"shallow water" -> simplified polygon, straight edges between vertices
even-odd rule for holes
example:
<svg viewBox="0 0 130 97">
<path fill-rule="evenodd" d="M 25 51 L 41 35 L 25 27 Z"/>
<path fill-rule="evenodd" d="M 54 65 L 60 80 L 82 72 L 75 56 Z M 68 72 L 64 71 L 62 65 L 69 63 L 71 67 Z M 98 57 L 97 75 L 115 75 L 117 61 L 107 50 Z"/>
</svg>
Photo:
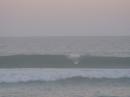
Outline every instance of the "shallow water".
<svg viewBox="0 0 130 97">
<path fill-rule="evenodd" d="M 60 69 L 58 68 L 15 68 L 13 69 L 0 69 L 0 83 L 11 83 L 28 82 L 32 82 L 41 81 L 42 82 L 47 81 L 55 81 L 69 79 L 71 78 L 72 79 L 78 78 L 83 79 L 93 79 L 91 78 L 98 79 L 105 79 L 103 78 L 110 79 L 121 79 L 119 80 L 126 79 L 130 79 L 130 69 L 99 69 L 93 68 L 89 69 L 77 68 L 63 68 L 65 69 L 61 68 Z"/>
<path fill-rule="evenodd" d="M 99 96 L 108 97 L 114 96 L 119 97 L 129 97 L 130 95 L 130 84 L 126 85 L 125 86 L 124 82 L 123 82 L 116 84 L 116 79 L 114 83 L 110 81 L 104 80 L 102 84 L 102 82 L 95 81 L 93 82 L 89 81 L 89 83 L 87 80 L 83 82 L 78 81 L 76 84 L 74 81 L 52 82 L 43 82 L 35 83 L 37 82 L 27 83 L 17 83 L 9 84 L 1 83 L 0 86 L 0 97 L 101 97 Z"/>
<path fill-rule="evenodd" d="M 130 74 L 129 69 L 80 69 L 82 68 L 74 69 L 66 69 L 48 68 L 44 69 L 36 68 L 18 68 L 14 69 L 0 69 L 0 97 L 129 97 L 130 95 Z"/>
</svg>

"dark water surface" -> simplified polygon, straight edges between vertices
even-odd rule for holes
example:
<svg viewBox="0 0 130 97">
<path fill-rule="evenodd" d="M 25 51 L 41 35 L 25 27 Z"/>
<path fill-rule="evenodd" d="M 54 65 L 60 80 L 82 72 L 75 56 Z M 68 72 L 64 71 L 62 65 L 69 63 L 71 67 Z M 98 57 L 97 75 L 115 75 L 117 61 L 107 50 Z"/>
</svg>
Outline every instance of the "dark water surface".
<svg viewBox="0 0 130 97">
<path fill-rule="evenodd" d="M 8 37 L 4 38 L 0 38 L 0 68 L 18 68 L 22 67 L 22 68 L 43 67 L 54 67 L 58 68 L 58 67 L 62 68 L 66 67 L 70 68 L 71 67 L 76 67 L 81 68 L 79 67 L 98 68 L 129 68 L 130 66 L 130 37 L 124 36 L 120 37 L 116 37 L 112 36 L 114 37 L 18 37 L 10 38 Z"/>
</svg>

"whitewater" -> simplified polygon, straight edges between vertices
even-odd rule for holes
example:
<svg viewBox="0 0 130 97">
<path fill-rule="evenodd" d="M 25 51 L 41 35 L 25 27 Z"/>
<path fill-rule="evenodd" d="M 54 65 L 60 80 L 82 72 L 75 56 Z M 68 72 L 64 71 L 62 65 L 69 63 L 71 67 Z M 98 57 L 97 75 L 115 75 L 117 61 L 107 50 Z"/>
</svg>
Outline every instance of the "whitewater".
<svg viewBox="0 0 130 97">
<path fill-rule="evenodd" d="M 45 81 L 49 81 L 66 80 L 64 79 L 79 77 L 91 79 L 94 78 L 98 79 L 105 78 L 111 79 L 126 78 L 130 78 L 130 69 L 89 69 L 77 68 L 79 69 L 73 68 L 74 69 L 67 68 L 65 69 L 61 68 L 63 69 L 51 68 L 16 68 L 14 69 L 0 69 L 0 83 L 4 83 L 2 82 L 9 83 L 13 83 L 26 82 Z"/>
</svg>

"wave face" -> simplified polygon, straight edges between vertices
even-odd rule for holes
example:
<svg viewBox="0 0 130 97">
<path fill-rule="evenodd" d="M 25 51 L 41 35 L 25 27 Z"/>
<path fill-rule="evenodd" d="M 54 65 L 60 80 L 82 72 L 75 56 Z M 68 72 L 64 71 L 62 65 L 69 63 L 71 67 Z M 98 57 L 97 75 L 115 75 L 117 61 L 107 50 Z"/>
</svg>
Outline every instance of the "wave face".
<svg viewBox="0 0 130 97">
<path fill-rule="evenodd" d="M 80 55 L 13 55 L 9 56 L 0 56 L 0 68 L 39 68 L 43 67 L 50 68 L 58 68 L 58 67 L 62 68 L 67 67 L 67 68 L 71 67 L 75 68 L 74 67 L 82 68 L 80 67 L 93 68 L 124 68 L 130 68 L 130 57 L 118 57 L 102 56 L 98 56 L 84 55 L 86 56 Z"/>
<path fill-rule="evenodd" d="M 106 78 L 111 79 L 126 78 L 130 78 L 130 69 L 53 69 L 55 68 L 51 69 L 49 69 L 45 68 L 47 69 L 33 68 L 21 68 L 23 69 L 18 68 L 16 69 L 0 69 L 0 83 L 14 83 L 25 82 L 46 81 L 54 81 L 67 79 L 77 77 L 79 77 L 91 79 L 93 78 L 98 79 Z"/>
</svg>

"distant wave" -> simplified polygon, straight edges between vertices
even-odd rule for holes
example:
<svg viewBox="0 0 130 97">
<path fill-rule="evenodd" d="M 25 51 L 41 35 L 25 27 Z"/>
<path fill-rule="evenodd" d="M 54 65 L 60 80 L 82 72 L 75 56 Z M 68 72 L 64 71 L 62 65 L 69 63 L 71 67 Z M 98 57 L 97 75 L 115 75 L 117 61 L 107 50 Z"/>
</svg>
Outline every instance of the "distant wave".
<svg viewBox="0 0 130 97">
<path fill-rule="evenodd" d="M 83 55 L 77 55 L 73 54 L 75 55 L 69 54 L 71 55 L 16 55 L 4 56 L 0 56 L 0 68 L 20 68 L 20 67 L 24 68 L 41 67 L 55 67 L 55 68 L 59 67 L 63 68 L 61 67 L 80 67 L 78 68 L 82 67 L 95 68 L 105 68 L 110 67 L 115 68 L 113 67 L 118 68 L 127 68 L 129 67 L 130 69 L 130 57 L 121 57 L 105 56 L 99 56 Z"/>
<path fill-rule="evenodd" d="M 25 82 L 42 81 L 51 81 L 64 80 L 66 79 L 78 77 L 92 79 L 92 78 L 99 79 L 106 78 L 111 79 L 126 78 L 130 78 L 130 69 L 56 69 L 52 68 L 54 69 L 45 68 L 47 69 L 33 68 L 19 68 L 15 69 L 0 69 L 0 83 L 12 83 Z"/>
</svg>

